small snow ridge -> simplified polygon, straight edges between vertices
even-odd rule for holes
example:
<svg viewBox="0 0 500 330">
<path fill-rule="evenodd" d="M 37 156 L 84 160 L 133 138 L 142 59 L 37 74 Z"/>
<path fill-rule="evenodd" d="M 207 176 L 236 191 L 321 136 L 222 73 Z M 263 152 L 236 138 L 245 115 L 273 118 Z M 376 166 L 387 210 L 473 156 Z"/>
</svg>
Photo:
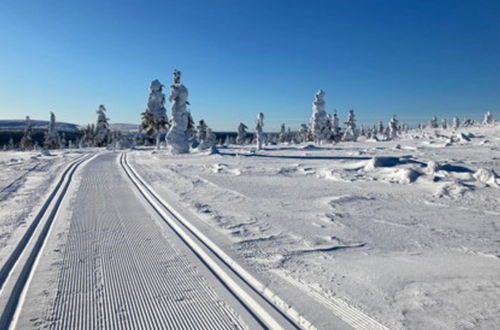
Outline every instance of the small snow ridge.
<svg viewBox="0 0 500 330">
<path fill-rule="evenodd" d="M 467 192 L 471 190 L 471 188 L 457 181 L 458 182 L 452 182 L 446 183 L 440 186 L 434 195 L 437 197 L 446 197 L 457 198 L 461 197 Z"/>
<path fill-rule="evenodd" d="M 500 187 L 499 183 L 498 182 L 498 176 L 493 169 L 479 168 L 473 175 L 474 178 L 478 181 L 486 184 L 490 186 L 499 187 Z"/>
<path fill-rule="evenodd" d="M 379 167 L 392 167 L 398 165 L 400 162 L 398 157 L 374 157 L 368 161 L 364 168 L 368 171 L 372 170 Z"/>
</svg>

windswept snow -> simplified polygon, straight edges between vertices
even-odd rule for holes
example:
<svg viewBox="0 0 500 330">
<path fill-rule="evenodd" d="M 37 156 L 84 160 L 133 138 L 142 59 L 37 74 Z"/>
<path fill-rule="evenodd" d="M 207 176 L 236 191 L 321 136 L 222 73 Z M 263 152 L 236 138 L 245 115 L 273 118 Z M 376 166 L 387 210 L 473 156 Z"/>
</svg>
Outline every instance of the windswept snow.
<svg viewBox="0 0 500 330">
<path fill-rule="evenodd" d="M 82 152 L 66 151 L 52 151 L 50 156 L 45 156 L 38 152 L 25 152 L 9 151 L 0 153 L 0 268 L 19 239 L 29 225 L 44 200 L 46 193 L 55 182 L 62 169 L 71 161 L 81 156 Z"/>
<path fill-rule="evenodd" d="M 392 141 L 364 141 L 309 147 L 305 145 L 273 146 L 256 151 L 244 146 L 227 146 L 214 155 L 199 154 L 181 155 L 135 151 L 130 154 L 130 160 L 146 180 L 161 194 L 198 218 L 213 230 L 211 235 L 229 249 L 238 259 L 272 283 L 281 283 L 279 290 L 301 306 L 300 292 L 307 295 L 339 317 L 353 307 L 363 320 L 396 329 L 411 328 L 495 328 L 500 322 L 500 241 L 500 194 L 498 174 L 500 170 L 500 125 L 486 127 L 470 127 L 460 130 L 428 130 L 404 134 Z M 348 308 L 334 311 L 343 302 Z"/>
</svg>

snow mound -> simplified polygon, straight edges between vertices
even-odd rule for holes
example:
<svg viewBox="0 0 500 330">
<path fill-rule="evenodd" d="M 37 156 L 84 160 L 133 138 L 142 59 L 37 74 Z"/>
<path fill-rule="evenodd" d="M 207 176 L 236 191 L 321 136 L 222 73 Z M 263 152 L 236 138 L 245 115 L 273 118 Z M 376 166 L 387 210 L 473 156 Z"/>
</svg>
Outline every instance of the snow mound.
<svg viewBox="0 0 500 330">
<path fill-rule="evenodd" d="M 491 186 L 500 187 L 499 183 L 497 182 L 498 176 L 493 169 L 479 168 L 473 175 L 474 178 L 478 181 L 486 184 Z"/>
<path fill-rule="evenodd" d="M 461 197 L 468 191 L 470 191 L 470 188 L 457 181 L 458 182 L 452 182 L 446 183 L 440 186 L 434 195 L 437 197 L 446 197 L 457 198 Z"/>
<path fill-rule="evenodd" d="M 322 149 L 312 144 L 309 144 L 300 148 L 302 150 L 320 150 Z"/>
<path fill-rule="evenodd" d="M 454 137 L 454 141 L 459 142 L 470 142 L 471 140 L 471 138 L 469 136 L 470 134 L 459 133 Z"/>
<path fill-rule="evenodd" d="M 403 168 L 405 169 L 400 169 L 396 170 L 390 178 L 392 182 L 395 182 L 403 184 L 407 184 L 415 182 L 421 174 L 413 169 L 409 168 Z"/>
<path fill-rule="evenodd" d="M 364 168 L 365 170 L 369 171 L 379 167 L 392 167 L 398 165 L 400 162 L 398 157 L 374 157 L 368 161 Z"/>
<path fill-rule="evenodd" d="M 431 175 L 438 171 L 440 168 L 439 164 L 435 161 L 434 160 L 430 160 L 427 164 L 426 170 L 427 174 Z"/>
</svg>

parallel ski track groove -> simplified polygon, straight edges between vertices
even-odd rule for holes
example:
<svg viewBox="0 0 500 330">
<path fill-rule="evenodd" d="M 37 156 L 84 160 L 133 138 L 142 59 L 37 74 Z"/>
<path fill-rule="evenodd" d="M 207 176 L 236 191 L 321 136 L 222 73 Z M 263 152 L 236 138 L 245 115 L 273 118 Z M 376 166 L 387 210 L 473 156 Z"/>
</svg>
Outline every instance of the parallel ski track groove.
<svg viewBox="0 0 500 330">
<path fill-rule="evenodd" d="M 171 209 L 144 181 L 130 165 L 127 158 L 127 153 L 122 153 L 120 159 L 120 163 L 132 181 L 140 190 L 139 183 L 153 197 L 155 201 L 159 203 L 164 210 L 168 212 L 169 216 L 184 229 L 196 237 L 199 243 L 211 251 L 216 258 L 225 265 L 256 294 L 266 301 L 270 307 L 275 309 L 283 318 L 287 320 L 288 324 L 298 329 L 315 329 L 315 327 L 288 305 L 280 306 L 280 304 L 285 304 L 283 301 L 268 289 L 259 289 L 249 282 L 257 283 L 263 287 L 256 279 L 250 277 L 248 273 L 242 274 L 238 268 L 233 267 L 236 263 L 232 260 L 228 261 L 227 255 L 222 256 L 221 248 L 214 249 L 214 244 L 211 242 L 207 243 L 208 238 L 200 236 L 197 231 L 193 231 L 185 222 L 178 217 L 176 212 Z M 216 275 L 223 284 L 256 318 L 258 322 L 264 325 L 265 321 L 257 319 L 259 316 L 255 314 L 250 306 L 245 306 L 246 303 L 240 299 L 236 293 L 232 291 L 216 273 L 190 245 L 190 243 L 184 240 L 178 232 L 179 236 L 186 244 L 204 263 L 210 271 Z M 157 209 L 157 213 L 163 218 L 164 217 Z M 148 201 L 149 204 L 156 210 L 154 205 Z M 271 301 L 270 297 L 275 298 L 275 301 Z M 134 178 L 139 182 L 135 183 Z M 169 222 L 165 219 L 168 224 Z"/>
<path fill-rule="evenodd" d="M 77 197 L 81 196 L 79 205 L 95 205 L 82 217 L 72 219 L 62 263 L 62 268 L 57 278 L 57 295 L 52 306 L 46 311 L 50 329 L 188 329 L 233 329 L 241 326 L 231 310 L 219 301 L 215 293 L 197 273 L 195 268 L 172 247 L 167 242 L 152 219 L 143 219 L 144 211 L 139 212 L 131 206 L 123 205 L 123 198 L 130 198 L 132 193 L 138 205 L 143 205 L 138 199 L 136 193 L 127 189 L 119 184 L 117 188 L 110 185 L 106 189 L 106 174 L 98 170 L 82 180 Z M 109 198 L 106 194 L 113 193 L 113 189 L 119 190 L 117 198 Z M 123 175 L 114 171 L 107 174 L 115 177 Z M 95 203 L 96 200 L 106 201 L 105 208 L 102 203 Z M 129 184 L 122 178 L 124 186 Z M 176 296 L 182 301 L 174 301 Z M 77 214 L 79 209 L 74 210 Z"/>
<path fill-rule="evenodd" d="M 42 249 L 59 208 L 70 184 L 74 173 L 79 166 L 91 156 L 83 155 L 70 163 L 64 171 L 59 181 L 51 192 L 39 211 L 30 225 L 0 271 L 0 293 L 4 290 L 6 282 L 9 280 L 11 273 L 21 257 L 24 253 L 28 254 L 27 258 L 21 269 L 17 278 L 13 278 L 14 284 L 12 289 L 8 296 L 6 304 L 0 316 L 0 329 L 8 329 L 13 321 L 15 315 L 18 311 L 21 298 L 32 273 L 33 272 L 35 263 Z M 37 237 L 33 236 L 47 212 L 49 212 L 46 220 Z M 35 240 L 31 250 L 27 252 L 26 247 L 31 240 Z M 58 192 L 59 194 L 52 208 L 48 210 Z"/>
</svg>

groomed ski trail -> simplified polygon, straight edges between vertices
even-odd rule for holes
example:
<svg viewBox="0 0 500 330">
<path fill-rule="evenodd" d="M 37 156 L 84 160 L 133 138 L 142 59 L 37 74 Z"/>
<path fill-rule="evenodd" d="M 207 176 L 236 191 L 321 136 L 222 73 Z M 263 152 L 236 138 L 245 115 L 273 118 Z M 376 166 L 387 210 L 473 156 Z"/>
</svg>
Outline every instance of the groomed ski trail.
<svg viewBox="0 0 500 330">
<path fill-rule="evenodd" d="M 140 200 L 116 160 L 116 153 L 105 153 L 92 161 L 82 170 L 80 186 L 76 194 L 68 236 L 58 277 L 57 293 L 45 316 L 46 326 L 51 329 L 235 329 L 246 327 L 230 306 L 220 299 L 208 281 L 198 272 L 197 267 L 188 260 L 164 234 L 152 214 L 145 209 L 149 206 Z"/>
</svg>

